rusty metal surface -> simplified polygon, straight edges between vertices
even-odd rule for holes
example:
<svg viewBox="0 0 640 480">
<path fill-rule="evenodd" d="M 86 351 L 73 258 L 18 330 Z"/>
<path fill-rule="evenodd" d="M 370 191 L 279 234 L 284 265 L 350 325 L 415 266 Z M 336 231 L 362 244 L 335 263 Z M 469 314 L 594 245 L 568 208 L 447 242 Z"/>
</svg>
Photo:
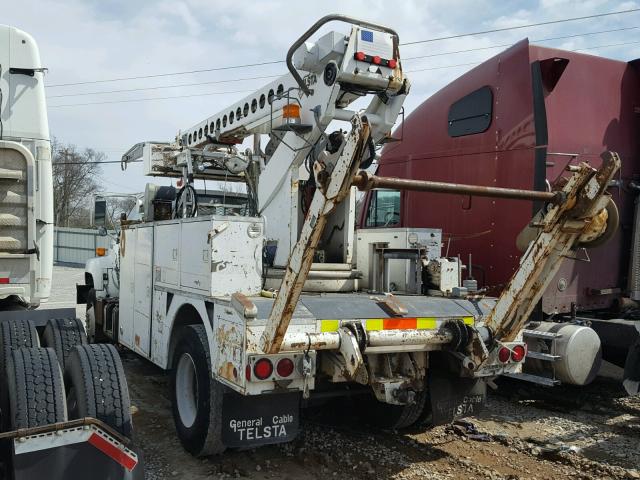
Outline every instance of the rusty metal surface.
<svg viewBox="0 0 640 480">
<path fill-rule="evenodd" d="M 413 180 L 398 178 L 376 176 L 363 171 L 354 177 L 353 185 L 362 191 L 378 188 L 382 188 L 428 192 L 456 194 L 497 198 L 504 198 L 520 200 L 541 201 L 558 204 L 564 200 L 561 192 L 549 192 L 504 188 L 441 182 L 421 180 Z"/>
<path fill-rule="evenodd" d="M 269 317 L 268 323 L 264 331 L 261 342 L 263 351 L 267 353 L 275 353 L 279 351 L 303 288 L 306 279 L 314 259 L 316 249 L 324 231 L 328 216 L 335 208 L 338 203 L 343 200 L 350 190 L 353 178 L 358 169 L 370 135 L 369 125 L 357 116 L 352 120 L 352 130 L 345 139 L 342 152 L 325 183 L 320 180 L 316 171 L 316 182 L 319 187 L 316 189 L 298 240 L 288 261 L 283 279 Z M 325 189 L 319 186 L 325 184 Z M 314 169 L 319 162 L 315 162 Z"/>
<path fill-rule="evenodd" d="M 549 210 L 542 220 L 540 231 L 525 253 L 520 266 L 507 285 L 484 324 L 492 333 L 493 338 L 502 341 L 511 341 L 516 338 L 563 261 L 577 243 L 584 230 L 588 230 L 593 223 L 592 217 L 599 215 L 608 201 L 606 190 L 609 183 L 621 166 L 619 155 L 607 151 L 602 157 L 602 166 L 597 170 L 584 163 L 571 176 L 563 188 L 566 198 L 564 203 Z M 486 359 L 477 346 L 471 345 L 468 353 L 478 365 Z"/>
</svg>

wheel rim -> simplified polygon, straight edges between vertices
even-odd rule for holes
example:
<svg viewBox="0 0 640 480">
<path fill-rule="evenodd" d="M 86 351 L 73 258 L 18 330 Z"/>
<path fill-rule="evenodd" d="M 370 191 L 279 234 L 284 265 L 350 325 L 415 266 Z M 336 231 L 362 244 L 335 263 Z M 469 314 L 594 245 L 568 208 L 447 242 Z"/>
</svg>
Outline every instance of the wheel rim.
<svg viewBox="0 0 640 480">
<path fill-rule="evenodd" d="M 193 358 L 187 353 L 183 353 L 180 358 L 177 365 L 176 370 L 175 392 L 178 411 L 181 421 L 185 427 L 190 428 L 195 422 L 197 413 L 198 391 L 198 384 L 195 364 Z"/>
</svg>

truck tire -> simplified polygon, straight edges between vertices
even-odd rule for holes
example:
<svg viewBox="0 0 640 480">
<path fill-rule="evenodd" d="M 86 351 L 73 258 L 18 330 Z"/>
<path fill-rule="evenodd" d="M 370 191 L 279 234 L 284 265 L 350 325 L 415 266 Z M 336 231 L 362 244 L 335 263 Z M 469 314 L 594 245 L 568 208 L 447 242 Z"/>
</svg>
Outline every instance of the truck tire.
<svg viewBox="0 0 640 480">
<path fill-rule="evenodd" d="M 83 345 L 88 343 L 84 327 L 80 319 L 76 318 L 62 318 L 60 319 L 50 319 L 45 328 L 42 339 L 43 346 L 54 349 L 54 350 L 64 372 L 67 360 L 73 349 L 78 345 Z"/>
<path fill-rule="evenodd" d="M 12 351 L 7 360 L 6 368 L 9 405 L 8 425 L 11 430 L 43 426 L 67 421 L 67 414 L 63 379 L 61 369 L 55 353 L 52 349 L 35 347 L 29 348 L 24 347 Z"/>
<path fill-rule="evenodd" d="M 76 346 L 71 352 L 66 363 L 65 380 L 68 391 L 67 398 L 67 405 L 70 419 L 76 419 L 90 417 L 100 420 L 126 437 L 130 437 L 132 433 L 131 404 L 125 375 L 121 360 L 115 347 L 110 344 L 86 344 Z"/>
<path fill-rule="evenodd" d="M 40 345 L 37 331 L 33 323 L 29 320 L 8 320 L 0 322 L 0 372 L 4 373 L 7 360 L 12 350 L 24 347 L 39 347 Z"/>
<path fill-rule="evenodd" d="M 209 347 L 205 328 L 201 325 L 188 325 L 180 330 L 173 357 L 170 384 L 173 416 L 178 436 L 184 448 L 194 456 L 202 457 L 222 453 L 225 449 L 221 436 L 223 386 L 212 377 Z"/>
<path fill-rule="evenodd" d="M 2 414 L 2 420 L 0 423 L 3 431 L 10 428 L 9 419 L 9 403 L 7 381 L 5 370 L 8 360 L 8 358 L 13 350 L 24 347 L 40 347 L 37 331 L 33 323 L 28 320 L 7 320 L 5 321 L 0 321 L 0 411 Z"/>
<path fill-rule="evenodd" d="M 415 424 L 421 417 L 426 405 L 427 394 L 426 390 L 416 393 L 415 402 L 409 405 L 396 405 L 384 403 L 379 401 L 374 397 L 370 399 L 370 403 L 364 408 L 364 412 L 369 422 L 383 428 L 387 428 L 399 430 L 407 428 Z"/>
</svg>

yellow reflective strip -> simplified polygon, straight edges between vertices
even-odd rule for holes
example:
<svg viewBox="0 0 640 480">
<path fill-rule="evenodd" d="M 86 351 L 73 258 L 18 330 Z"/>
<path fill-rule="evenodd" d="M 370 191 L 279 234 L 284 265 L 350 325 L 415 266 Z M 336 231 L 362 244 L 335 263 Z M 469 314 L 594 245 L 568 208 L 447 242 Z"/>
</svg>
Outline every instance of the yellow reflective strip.
<svg viewBox="0 0 640 480">
<path fill-rule="evenodd" d="M 369 331 L 374 331 L 383 330 L 383 319 L 367 319 L 366 322 L 366 330 Z"/>
<path fill-rule="evenodd" d="M 436 318 L 432 317 L 424 317 L 422 318 L 417 318 L 417 329 L 435 329 L 436 327 Z"/>
<path fill-rule="evenodd" d="M 339 320 L 321 320 L 321 332 L 334 332 L 338 330 L 339 326 Z"/>
<path fill-rule="evenodd" d="M 474 317 L 463 317 L 463 320 L 464 324 L 472 326 L 474 325 Z"/>
</svg>

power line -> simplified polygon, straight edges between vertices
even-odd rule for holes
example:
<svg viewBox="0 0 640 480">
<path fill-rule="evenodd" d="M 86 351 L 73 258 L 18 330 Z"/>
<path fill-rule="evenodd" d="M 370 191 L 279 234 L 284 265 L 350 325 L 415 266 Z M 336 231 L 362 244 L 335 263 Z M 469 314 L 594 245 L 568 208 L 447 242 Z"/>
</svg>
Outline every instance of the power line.
<svg viewBox="0 0 640 480">
<path fill-rule="evenodd" d="M 145 91 L 198 86 L 214 84 L 232 83 L 233 82 L 276 78 L 281 75 L 269 75 L 265 76 L 260 76 L 239 78 L 201 82 L 187 83 L 159 86 L 100 91 L 77 93 L 72 93 L 48 96 L 47 98 L 56 98 L 121 93 Z M 511 46 L 512 44 L 497 45 L 436 53 L 404 58 L 403 61 L 413 60 L 464 53 L 502 48 Z M 561 40 L 585 36 L 589 36 L 609 33 L 632 30 L 640 28 L 635 26 L 591 32 L 587 32 L 576 34 L 540 39 L 531 40 L 531 42 L 540 42 Z"/>
<path fill-rule="evenodd" d="M 413 60 L 432 57 L 463 53 L 509 47 L 513 45 L 513 43 L 505 44 L 474 48 L 430 54 L 404 58 L 403 60 Z M 546 38 L 542 39 L 533 39 L 529 42 L 539 42 L 560 40 L 585 36 L 624 31 L 638 29 L 639 27 L 635 26 L 633 27 L 629 27 L 593 32 L 588 32 L 577 34 Z"/>
<path fill-rule="evenodd" d="M 53 166 L 62 165 L 77 165 L 98 164 L 115 164 L 115 163 L 119 164 L 122 162 L 119 160 L 115 161 L 111 161 L 107 160 L 108 161 L 97 161 L 75 162 L 55 162 L 55 160 L 52 164 Z M 142 160 L 135 160 L 131 161 L 128 161 L 128 163 L 135 163 L 142 162 Z"/>
<path fill-rule="evenodd" d="M 218 92 L 212 92 L 197 94 L 182 95 L 161 97 L 157 97 L 138 99 L 118 100 L 80 103 L 56 105 L 50 105 L 49 108 L 84 106 L 108 104 L 113 104 L 139 102 L 185 98 L 205 96 L 230 94 L 239 93 L 249 93 L 256 90 L 238 90 L 240 91 Z M 415 73 L 468 66 L 478 65 L 483 62 L 479 61 L 452 65 L 437 66 L 411 70 L 407 70 L 406 73 Z M 635 44 L 640 43 L 639 41 L 594 46 L 571 50 L 570 51 L 577 51 L 592 50 L 596 49 Z"/>
<path fill-rule="evenodd" d="M 153 78 L 200 73 L 252 67 L 283 63 L 285 62 L 280 60 L 278 61 L 271 61 L 248 64 L 239 65 L 195 70 L 147 75 L 128 77 L 86 81 L 48 85 L 49 88 L 89 84 L 104 83 L 131 80 Z"/>
<path fill-rule="evenodd" d="M 640 8 L 635 8 L 614 12 L 595 14 L 586 16 L 574 17 L 565 19 L 548 21 L 529 24 L 511 27 L 506 27 L 481 31 L 460 34 L 440 37 L 403 43 L 402 46 L 412 45 L 459 38 L 470 36 L 507 31 L 534 27 L 562 23 L 590 19 L 636 12 L 640 11 Z"/>
<path fill-rule="evenodd" d="M 76 106 L 98 105 L 107 104 L 129 103 L 138 102 L 142 102 L 158 100 L 162 100 L 184 98 L 217 95 L 221 95 L 239 93 L 247 93 L 255 91 L 253 90 L 239 90 L 241 91 L 215 92 L 195 94 L 173 96 L 161 97 L 157 97 L 138 99 L 119 100 L 109 101 L 91 102 L 74 104 L 51 105 L 47 108 L 71 107 Z"/>
<path fill-rule="evenodd" d="M 478 65 L 484 62 L 481 61 L 473 62 L 454 65 L 450 65 L 438 67 L 423 68 L 423 69 L 408 70 L 406 73 L 414 73 L 426 71 L 458 67 Z M 631 42 L 627 42 L 614 44 L 601 45 L 571 50 L 568 51 L 576 52 L 588 50 L 592 50 L 611 47 L 627 45 L 636 44 L 640 43 L 640 41 L 635 41 Z"/>
<path fill-rule="evenodd" d="M 454 35 L 433 38 L 403 43 L 401 45 L 405 46 L 439 41 L 477 35 L 522 29 L 534 27 L 590 19 L 636 12 L 640 11 L 640 8 L 590 15 L 535 23 L 531 24 L 480 31 L 463 33 Z M 52 88 L 79 85 L 114 82 L 132 80 L 153 78 L 209 72 L 244 68 L 285 63 L 281 60 L 270 61 L 212 68 L 185 71 L 144 75 L 106 79 L 100 79 L 77 82 L 73 82 L 49 85 L 48 88 Z"/>
<path fill-rule="evenodd" d="M 268 76 L 262 76 L 221 80 L 202 82 L 177 84 L 164 86 L 146 87 L 106 91 L 79 93 L 66 94 L 47 96 L 47 98 L 55 98 L 75 96 L 82 96 L 102 94 L 122 93 L 129 92 L 155 90 L 173 88 L 199 86 L 203 85 L 229 83 L 240 81 L 244 81 L 262 79 L 267 79 L 280 77 L 282 75 L 272 75 Z"/>
</svg>

